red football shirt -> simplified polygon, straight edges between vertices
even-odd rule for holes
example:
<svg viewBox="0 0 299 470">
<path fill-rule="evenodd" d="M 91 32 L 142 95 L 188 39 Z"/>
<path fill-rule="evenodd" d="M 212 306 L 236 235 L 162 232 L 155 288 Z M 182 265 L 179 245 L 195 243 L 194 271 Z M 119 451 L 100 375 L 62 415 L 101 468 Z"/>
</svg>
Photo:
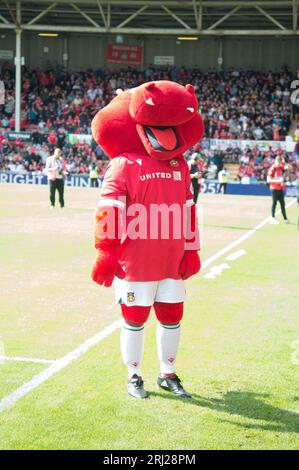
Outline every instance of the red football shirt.
<svg viewBox="0 0 299 470">
<path fill-rule="evenodd" d="M 270 168 L 268 172 L 268 176 L 269 176 L 272 178 L 278 178 L 283 176 L 284 168 L 285 170 L 285 165 L 283 164 L 279 164 L 281 165 L 277 166 L 273 164 Z M 276 183 L 270 183 L 270 188 L 274 190 L 284 190 L 285 188 L 285 184 L 283 183 L 278 183 L 274 182 Z"/>
<path fill-rule="evenodd" d="M 195 250 L 199 249 L 199 237 L 197 229 L 195 236 L 196 241 L 187 248 L 186 242 L 189 237 L 184 228 L 184 220 L 186 220 L 186 207 L 193 206 L 193 196 L 191 190 L 189 170 L 186 162 L 183 158 L 173 159 L 169 161 L 160 161 L 146 155 L 123 154 L 123 156 L 112 159 L 106 171 L 101 192 L 100 206 L 112 205 L 123 210 L 125 231 L 121 240 L 120 261 L 125 272 L 127 281 L 157 281 L 168 278 L 180 279 L 179 266 L 186 248 Z"/>
</svg>

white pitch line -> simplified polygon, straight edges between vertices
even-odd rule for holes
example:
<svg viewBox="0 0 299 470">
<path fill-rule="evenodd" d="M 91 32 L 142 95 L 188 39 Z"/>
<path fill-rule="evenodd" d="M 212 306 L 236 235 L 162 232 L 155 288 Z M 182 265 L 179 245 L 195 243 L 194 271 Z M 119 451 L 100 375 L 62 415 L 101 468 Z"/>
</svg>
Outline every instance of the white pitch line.
<svg viewBox="0 0 299 470">
<path fill-rule="evenodd" d="M 86 352 L 92 347 L 96 345 L 109 336 L 117 329 L 121 326 L 121 320 L 118 320 L 105 328 L 105 329 L 88 339 L 74 350 L 55 362 L 43 371 L 35 376 L 29 381 L 24 384 L 13 392 L 5 397 L 0 402 L 0 412 L 12 408 L 17 401 L 29 393 L 51 377 L 66 367 L 76 359 Z M 265 225 L 269 222 L 270 217 L 267 217 L 266 219 L 251 230 L 206 260 L 202 265 L 202 269 L 204 269 L 216 260 L 236 246 L 253 235 L 257 230 Z M 285 207 L 289 207 L 297 201 L 294 199 Z"/>
<path fill-rule="evenodd" d="M 96 345 L 109 336 L 117 329 L 121 326 L 121 320 L 117 320 L 117 321 L 108 326 L 103 330 L 92 337 L 88 339 L 74 350 L 52 364 L 43 371 L 36 375 L 29 381 L 24 384 L 13 392 L 5 397 L 0 402 L 0 412 L 13 407 L 16 402 L 47 380 L 52 376 L 66 367 L 76 359 L 86 352 L 92 347 Z"/>
<path fill-rule="evenodd" d="M 227 253 L 233 248 L 239 245 L 250 237 L 255 234 L 255 232 L 264 226 L 269 223 L 271 217 L 269 216 L 260 223 L 233 242 L 228 245 L 214 255 L 212 256 L 202 263 L 201 271 L 225 254 Z M 286 207 L 287 208 L 294 204 L 296 202 L 296 198 L 287 204 Z M 279 210 L 277 213 L 280 212 Z"/>
<path fill-rule="evenodd" d="M 54 360 L 50 360 L 34 358 L 22 357 L 4 356 L 0 356 L 0 362 L 3 361 L 7 361 L 24 362 L 35 363 L 48 364 L 52 364 L 56 361 Z"/>
<path fill-rule="evenodd" d="M 216 278 L 216 274 L 215 274 L 211 272 L 210 272 L 203 276 L 205 279 L 214 279 Z"/>
<path fill-rule="evenodd" d="M 212 267 L 208 273 L 203 276 L 204 278 L 209 279 L 216 279 L 214 278 L 221 275 L 223 270 L 231 268 L 230 267 L 227 263 L 223 263 L 220 265 Z"/>
<path fill-rule="evenodd" d="M 226 260 L 230 261 L 234 261 L 239 258 L 246 254 L 246 250 L 242 249 L 239 250 L 231 254 L 227 257 L 226 256 Z"/>
</svg>

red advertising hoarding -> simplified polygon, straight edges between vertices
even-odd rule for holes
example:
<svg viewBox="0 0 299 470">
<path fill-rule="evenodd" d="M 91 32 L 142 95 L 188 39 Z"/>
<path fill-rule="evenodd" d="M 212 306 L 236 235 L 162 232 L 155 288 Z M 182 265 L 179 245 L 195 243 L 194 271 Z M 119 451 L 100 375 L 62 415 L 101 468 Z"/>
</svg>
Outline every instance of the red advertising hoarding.
<svg viewBox="0 0 299 470">
<path fill-rule="evenodd" d="M 124 45 L 108 44 L 107 47 L 106 59 L 108 63 L 111 63 L 127 65 L 141 65 L 143 61 L 143 46 L 128 45 Z"/>
</svg>

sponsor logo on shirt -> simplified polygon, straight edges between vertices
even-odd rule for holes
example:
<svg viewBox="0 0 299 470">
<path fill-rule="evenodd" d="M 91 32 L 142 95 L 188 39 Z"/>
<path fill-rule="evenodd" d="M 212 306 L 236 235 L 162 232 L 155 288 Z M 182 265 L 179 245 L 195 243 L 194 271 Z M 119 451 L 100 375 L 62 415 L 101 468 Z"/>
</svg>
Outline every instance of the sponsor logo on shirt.
<svg viewBox="0 0 299 470">
<path fill-rule="evenodd" d="M 140 180 L 143 181 L 151 179 L 171 179 L 171 173 L 160 172 L 156 172 L 154 173 L 150 173 L 142 175 L 140 175 Z"/>
<path fill-rule="evenodd" d="M 182 180 L 181 173 L 180 171 L 174 171 L 173 173 L 163 172 L 148 173 L 146 174 L 140 175 L 140 180 L 143 181 L 154 179 L 172 179 L 172 177 L 174 181 L 180 181 Z"/>
</svg>

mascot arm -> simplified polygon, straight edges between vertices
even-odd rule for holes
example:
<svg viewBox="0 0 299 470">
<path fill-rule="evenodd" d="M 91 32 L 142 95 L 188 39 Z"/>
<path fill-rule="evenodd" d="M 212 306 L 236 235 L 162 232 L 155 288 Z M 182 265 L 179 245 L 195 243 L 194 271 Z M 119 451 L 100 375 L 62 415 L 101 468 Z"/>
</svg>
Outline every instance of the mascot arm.
<svg viewBox="0 0 299 470">
<path fill-rule="evenodd" d="M 191 184 L 190 174 L 187 167 L 186 176 L 186 200 L 187 198 L 186 207 L 186 235 L 185 250 L 184 255 L 180 264 L 179 271 L 181 278 L 185 280 L 194 275 L 200 271 L 201 263 L 200 258 L 198 254 L 200 247 L 200 241 L 196 208 L 196 206 L 193 201 L 193 195 L 190 188 Z"/>
<path fill-rule="evenodd" d="M 108 287 L 112 284 L 114 277 L 124 278 L 125 275 L 119 262 L 119 258 L 120 244 L 122 236 L 122 215 L 125 208 L 125 198 L 126 190 L 119 162 L 113 160 L 110 164 L 105 175 L 103 186 L 99 203 L 96 213 L 95 228 L 95 246 L 98 251 L 98 255 L 92 270 L 92 279 L 97 283 Z"/>
</svg>

